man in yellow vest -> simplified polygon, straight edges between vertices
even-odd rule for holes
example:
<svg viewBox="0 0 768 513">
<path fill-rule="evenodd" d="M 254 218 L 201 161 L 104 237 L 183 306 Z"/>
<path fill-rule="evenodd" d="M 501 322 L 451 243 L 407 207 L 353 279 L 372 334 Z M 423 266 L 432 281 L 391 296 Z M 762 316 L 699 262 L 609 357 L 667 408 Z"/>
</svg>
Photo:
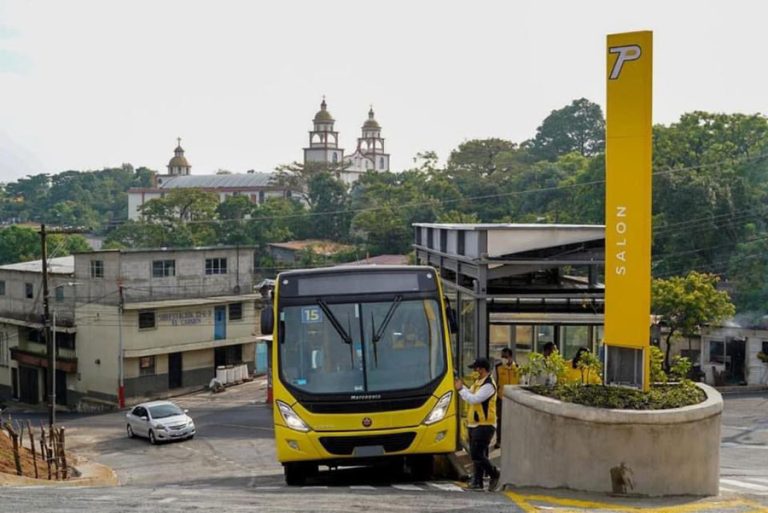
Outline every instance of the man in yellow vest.
<svg viewBox="0 0 768 513">
<path fill-rule="evenodd" d="M 494 491 L 498 485 L 501 472 L 488 460 L 489 446 L 494 434 L 496 423 L 496 386 L 490 373 L 491 365 L 487 358 L 477 358 L 469 367 L 478 373 L 478 378 L 468 391 L 461 379 L 455 379 L 455 387 L 461 398 L 469 404 L 467 416 L 467 426 L 469 430 L 470 455 L 474 464 L 474 474 L 470 489 L 477 490 L 483 490 L 483 478 L 486 473 L 490 478 L 488 491 Z"/>
<path fill-rule="evenodd" d="M 505 346 L 501 351 L 501 361 L 496 364 L 496 381 L 498 389 L 502 393 L 497 395 L 497 426 L 495 447 L 499 448 L 501 444 L 502 430 L 501 430 L 503 391 L 505 385 L 515 385 L 519 384 L 519 374 L 517 364 L 514 362 L 512 350 Z"/>
</svg>

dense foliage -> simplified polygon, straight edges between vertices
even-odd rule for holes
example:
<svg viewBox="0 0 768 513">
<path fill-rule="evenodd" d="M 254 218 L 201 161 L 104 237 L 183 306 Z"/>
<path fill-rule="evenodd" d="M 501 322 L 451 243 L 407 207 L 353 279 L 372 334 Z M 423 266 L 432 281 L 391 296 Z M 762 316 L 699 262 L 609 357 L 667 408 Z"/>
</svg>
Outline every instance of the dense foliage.
<svg viewBox="0 0 768 513">
<path fill-rule="evenodd" d="M 340 168 L 292 164 L 279 167 L 276 181 L 298 192 L 293 199 L 272 199 L 258 206 L 236 196 L 217 206 L 202 193 L 187 191 L 146 204 L 144 223 L 124 222 L 127 214 L 126 189 L 150 184 L 150 170 L 128 167 L 91 172 L 68 171 L 57 175 L 34 175 L 6 185 L 0 196 L 0 218 L 7 222 L 30 221 L 82 226 L 108 232 L 108 244 L 114 247 L 237 244 L 257 244 L 305 238 L 328 239 L 358 245 L 361 254 L 403 253 L 411 250 L 414 222 L 603 223 L 604 219 L 604 122 L 601 107 L 583 98 L 550 113 L 529 140 L 517 142 L 498 138 L 463 141 L 443 162 L 432 152 L 419 153 L 411 168 L 394 172 L 367 172 L 351 189 L 338 179 Z M 676 124 L 654 126 L 653 271 L 655 278 L 682 276 L 693 270 L 718 275 L 740 310 L 765 311 L 768 304 L 768 283 L 759 277 L 768 276 L 768 159 L 768 120 L 761 115 L 694 112 L 683 115 Z"/>
<path fill-rule="evenodd" d="M 690 381 L 679 384 L 669 385 L 655 385 L 647 392 L 631 388 L 611 386 L 574 384 L 570 383 L 559 385 L 555 387 L 535 386 L 529 389 L 535 393 L 567 402 L 588 406 L 613 409 L 650 410 L 676 408 L 697 404 L 705 400 L 707 395 Z"/>
</svg>

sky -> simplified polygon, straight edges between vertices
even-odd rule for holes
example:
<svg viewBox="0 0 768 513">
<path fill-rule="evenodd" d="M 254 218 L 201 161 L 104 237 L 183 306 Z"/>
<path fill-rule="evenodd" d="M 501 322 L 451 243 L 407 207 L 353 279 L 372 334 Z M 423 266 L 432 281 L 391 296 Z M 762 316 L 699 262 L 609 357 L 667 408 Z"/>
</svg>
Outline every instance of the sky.
<svg viewBox="0 0 768 513">
<path fill-rule="evenodd" d="M 654 31 L 654 122 L 670 124 L 689 111 L 768 113 L 768 69 L 762 55 L 768 4 L 755 1 L 660 1 L 514 0 L 465 2 L 423 0 L 364 2 L 342 1 L 218 1 L 0 0 L 0 182 L 7 182 L 31 174 L 114 167 L 126 163 L 164 171 L 179 136 L 195 174 L 211 174 L 222 168 L 234 172 L 271 171 L 278 165 L 301 160 L 312 119 L 324 94 L 346 152 L 352 153 L 370 105 L 374 107 L 395 172 L 410 167 L 417 152 L 433 150 L 444 160 L 463 140 L 497 137 L 519 142 L 532 137 L 543 118 L 581 96 L 605 105 L 605 37 L 611 33 L 641 30 Z"/>
</svg>

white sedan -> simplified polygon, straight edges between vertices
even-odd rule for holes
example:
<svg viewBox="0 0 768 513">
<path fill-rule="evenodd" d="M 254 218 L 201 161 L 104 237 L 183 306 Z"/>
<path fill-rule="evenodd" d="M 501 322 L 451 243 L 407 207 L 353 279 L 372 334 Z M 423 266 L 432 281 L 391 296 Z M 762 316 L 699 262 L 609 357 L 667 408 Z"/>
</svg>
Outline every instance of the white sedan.
<svg viewBox="0 0 768 513">
<path fill-rule="evenodd" d="M 154 401 L 136 405 L 126 414 L 127 424 L 126 428 L 128 437 L 142 436 L 148 438 L 151 444 L 155 444 L 161 441 L 180 439 L 190 439 L 194 437 L 196 430 L 193 420 L 187 414 L 189 410 L 182 410 L 175 404 L 169 401 Z"/>
</svg>

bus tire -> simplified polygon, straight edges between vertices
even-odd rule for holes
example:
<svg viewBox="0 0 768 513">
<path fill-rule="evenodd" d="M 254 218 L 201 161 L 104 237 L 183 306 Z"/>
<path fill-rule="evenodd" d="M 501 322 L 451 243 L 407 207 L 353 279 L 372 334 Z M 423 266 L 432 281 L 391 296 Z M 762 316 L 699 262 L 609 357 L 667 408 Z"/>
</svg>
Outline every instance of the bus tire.
<svg viewBox="0 0 768 513">
<path fill-rule="evenodd" d="M 288 486 L 302 486 L 306 481 L 306 479 L 310 473 L 307 465 L 303 463 L 284 463 L 284 473 L 285 481 Z"/>
<path fill-rule="evenodd" d="M 428 481 L 433 477 L 434 471 L 434 459 L 433 455 L 416 455 L 408 457 L 408 465 L 410 468 L 412 477 L 417 481 Z"/>
</svg>

